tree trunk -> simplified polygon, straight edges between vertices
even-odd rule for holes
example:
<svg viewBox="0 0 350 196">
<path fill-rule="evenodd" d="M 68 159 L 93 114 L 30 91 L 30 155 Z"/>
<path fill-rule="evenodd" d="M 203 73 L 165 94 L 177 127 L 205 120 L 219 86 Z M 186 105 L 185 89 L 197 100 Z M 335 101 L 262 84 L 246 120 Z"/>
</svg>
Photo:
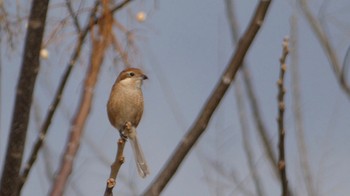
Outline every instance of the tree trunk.
<svg viewBox="0 0 350 196">
<path fill-rule="evenodd" d="M 22 63 L 20 77 L 17 86 L 15 102 L 10 132 L 7 149 L 6 157 L 2 176 L 0 184 L 0 195 L 4 196 L 11 195 L 18 195 L 19 175 L 25 143 L 32 99 L 35 82 L 39 69 L 39 55 L 44 32 L 46 16 L 47 14 L 49 0 L 33 0 L 28 25 Z"/>
</svg>

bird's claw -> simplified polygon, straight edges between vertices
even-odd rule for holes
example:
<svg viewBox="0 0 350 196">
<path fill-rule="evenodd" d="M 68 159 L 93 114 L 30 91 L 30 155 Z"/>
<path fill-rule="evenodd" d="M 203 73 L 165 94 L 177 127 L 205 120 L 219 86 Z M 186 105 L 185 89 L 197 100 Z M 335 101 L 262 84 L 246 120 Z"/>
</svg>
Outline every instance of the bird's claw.
<svg viewBox="0 0 350 196">
<path fill-rule="evenodd" d="M 132 127 L 132 126 L 131 122 L 126 122 L 123 127 L 122 131 L 120 133 L 120 137 L 126 140 L 128 139 L 129 132 L 131 131 Z"/>
</svg>

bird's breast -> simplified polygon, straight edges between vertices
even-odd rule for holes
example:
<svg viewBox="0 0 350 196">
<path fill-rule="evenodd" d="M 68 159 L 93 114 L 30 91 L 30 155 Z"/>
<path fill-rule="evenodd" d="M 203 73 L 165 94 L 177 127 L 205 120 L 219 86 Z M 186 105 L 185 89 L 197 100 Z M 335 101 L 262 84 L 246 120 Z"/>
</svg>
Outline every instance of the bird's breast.
<svg viewBox="0 0 350 196">
<path fill-rule="evenodd" d="M 108 113 L 109 118 L 112 124 L 113 125 L 120 130 L 126 122 L 131 122 L 133 126 L 137 127 L 142 116 L 143 110 L 143 97 L 141 89 L 133 88 L 135 89 L 126 88 L 122 86 L 118 86 L 113 87 L 108 103 L 107 107 Z"/>
</svg>

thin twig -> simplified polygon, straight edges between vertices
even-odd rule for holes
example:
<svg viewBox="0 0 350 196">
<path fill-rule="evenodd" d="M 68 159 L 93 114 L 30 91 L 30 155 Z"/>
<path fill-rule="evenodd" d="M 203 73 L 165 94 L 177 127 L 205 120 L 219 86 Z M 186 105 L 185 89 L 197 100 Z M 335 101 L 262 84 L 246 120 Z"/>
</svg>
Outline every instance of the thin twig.
<svg viewBox="0 0 350 196">
<path fill-rule="evenodd" d="M 75 27 L 77 32 L 80 33 L 81 31 L 81 26 L 78 19 L 78 14 L 74 13 L 74 11 L 72 5 L 72 1 L 70 0 L 66 0 L 66 6 L 71 17 L 72 17 L 73 21 Z"/>
<path fill-rule="evenodd" d="M 243 195 L 248 196 L 252 196 L 256 195 L 255 193 L 250 190 L 248 186 L 244 185 L 247 184 L 244 182 L 248 179 L 248 175 L 242 179 L 234 168 L 233 169 L 229 168 L 225 168 L 225 162 L 224 164 L 219 162 L 211 157 L 205 156 L 203 154 L 199 154 L 202 162 L 202 159 L 204 164 L 208 165 L 207 168 L 204 168 L 206 172 L 208 176 L 214 176 L 211 174 L 212 171 L 220 175 L 220 181 L 221 181 L 220 186 L 224 186 L 221 183 L 229 184 L 229 189 L 233 190 L 230 192 L 240 193 Z M 211 185 L 213 181 L 218 181 L 208 177 L 206 180 L 208 185 Z M 211 172 L 207 172 L 207 170 L 210 170 Z M 235 194 L 228 194 L 231 195 L 237 195 Z M 225 181 L 229 181 L 227 182 L 225 183 Z"/>
<path fill-rule="evenodd" d="M 298 31 L 297 18 L 296 14 L 293 14 L 291 20 L 291 34 L 290 32 L 291 37 L 290 41 L 291 55 L 291 61 L 290 65 L 291 69 L 291 77 L 292 95 L 292 99 L 295 127 L 295 131 L 297 138 L 298 149 L 301 168 L 302 169 L 303 179 L 305 181 L 305 185 L 309 196 L 314 196 L 318 195 L 312 183 L 312 178 L 311 171 L 309 163 L 309 159 L 307 145 L 306 146 L 303 124 L 302 109 L 301 105 L 300 82 L 299 66 L 298 59 Z"/>
<path fill-rule="evenodd" d="M 328 57 L 328 58 L 333 69 L 333 71 L 341 87 L 344 91 L 350 100 L 350 87 L 348 83 L 347 84 L 344 75 L 344 73 L 342 73 L 343 68 L 335 52 L 334 48 L 333 48 L 327 35 L 322 29 L 320 24 L 312 13 L 310 9 L 306 0 L 297 0 L 300 4 L 301 9 L 306 17 L 307 20 L 319 41 L 324 50 L 324 51 Z"/>
<path fill-rule="evenodd" d="M 280 172 L 281 181 L 282 196 L 287 196 L 288 194 L 288 183 L 286 173 L 285 149 L 285 137 L 284 118 L 285 104 L 284 100 L 285 90 L 286 92 L 284 85 L 284 77 L 286 69 L 286 59 L 289 52 L 288 39 L 289 38 L 285 38 L 283 41 L 283 50 L 282 55 L 280 59 L 280 74 L 279 78 L 277 82 L 278 88 L 278 119 L 277 117 L 279 136 L 279 155 L 278 168 Z"/>
<path fill-rule="evenodd" d="M 118 148 L 115 160 L 111 166 L 111 170 L 109 178 L 107 181 L 106 188 L 104 194 L 104 196 L 113 196 L 113 192 L 112 191 L 116 184 L 116 182 L 117 176 L 121 166 L 124 162 L 125 159 L 123 153 L 126 141 L 127 141 L 127 138 L 125 136 L 121 135 L 120 139 L 118 141 Z M 130 130 L 131 126 L 125 126 L 124 129 L 126 132 L 130 132 Z"/>
<path fill-rule="evenodd" d="M 248 165 L 251 175 L 255 188 L 255 193 L 260 196 L 264 194 L 263 187 L 260 182 L 261 182 L 260 176 L 259 176 L 256 168 L 254 165 L 254 155 L 251 143 L 250 142 L 251 138 L 249 138 L 249 132 L 248 121 L 246 115 L 246 110 L 244 106 L 243 95 L 242 91 L 240 87 L 241 83 L 237 79 L 235 86 L 236 104 L 238 108 L 239 118 L 239 120 L 241 128 L 243 144 L 243 148 L 245 152 L 247 159 Z"/>
<path fill-rule="evenodd" d="M 227 67 L 214 90 L 209 97 L 193 126 L 188 131 L 180 142 L 177 148 L 168 160 L 165 166 L 160 173 L 148 188 L 143 195 L 159 195 L 168 183 L 190 150 L 205 130 L 213 113 L 219 104 L 233 80 L 237 72 L 243 61 L 244 57 L 261 26 L 271 1 L 267 0 L 265 1 L 260 1 L 255 11 L 252 19 L 248 28 L 239 42 L 238 46 Z"/>
<path fill-rule="evenodd" d="M 112 36 L 112 39 L 111 39 L 113 47 L 115 50 L 120 56 L 123 62 L 126 67 L 131 67 L 131 65 L 128 59 L 128 53 L 122 48 L 121 44 L 116 36 Z"/>
<path fill-rule="evenodd" d="M 248 96 L 253 115 L 255 124 L 259 134 L 265 150 L 268 156 L 268 160 L 275 175 L 273 176 L 277 176 L 276 161 L 273 153 L 272 146 L 269 141 L 268 134 L 260 114 L 260 108 L 258 103 L 256 94 L 251 80 L 249 67 L 244 60 L 240 69 L 242 70 L 244 84 L 248 93 Z M 253 157 L 251 148 L 247 137 L 247 133 L 248 129 L 246 125 L 243 125 L 246 123 L 244 119 L 245 119 L 242 94 L 239 86 L 242 85 L 237 81 L 235 88 L 237 103 L 241 120 L 240 120 L 244 145 L 250 169 L 252 173 L 252 177 L 255 187 L 256 191 L 258 195 L 263 195 L 263 188 L 260 177 L 255 170 L 253 166 Z M 233 3 L 233 0 L 225 0 L 226 6 L 227 17 L 229 22 L 232 35 L 232 39 L 234 46 L 238 42 L 239 36 L 239 27 Z"/>
<path fill-rule="evenodd" d="M 273 169 L 275 176 L 278 176 L 278 172 L 276 168 L 276 165 L 277 159 L 273 151 L 273 146 L 270 141 L 268 132 L 264 123 L 261 110 L 259 106 L 254 86 L 253 85 L 249 68 L 246 64 L 244 61 L 241 67 L 245 88 L 247 91 L 248 96 L 250 103 L 254 120 L 256 126 L 266 152 L 268 157 L 268 159 Z M 230 24 L 231 26 L 231 30 L 233 33 L 233 38 L 238 41 L 238 35 L 237 28 L 238 30 L 238 25 L 236 20 L 231 20 Z M 229 17 L 235 19 L 235 18 L 233 13 L 229 13 Z M 230 0 L 225 0 L 228 1 Z"/>
</svg>

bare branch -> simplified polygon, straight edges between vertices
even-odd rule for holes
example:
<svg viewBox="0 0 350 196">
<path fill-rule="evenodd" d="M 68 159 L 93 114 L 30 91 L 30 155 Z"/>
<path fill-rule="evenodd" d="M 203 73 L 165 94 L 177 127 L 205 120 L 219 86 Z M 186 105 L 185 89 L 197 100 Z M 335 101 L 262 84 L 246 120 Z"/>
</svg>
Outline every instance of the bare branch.
<svg viewBox="0 0 350 196">
<path fill-rule="evenodd" d="M 326 33 L 322 30 L 321 26 L 314 15 L 312 14 L 310 9 L 306 0 L 298 0 L 299 3 L 302 10 L 305 15 L 307 20 L 318 39 L 326 54 L 327 55 L 336 77 L 339 81 L 339 83 L 341 87 L 344 91 L 350 100 L 350 87 L 348 83 L 347 85 L 345 78 L 343 73 L 342 75 L 342 66 L 328 38 Z"/>
<path fill-rule="evenodd" d="M 82 93 L 80 104 L 78 108 L 77 113 L 74 118 L 71 128 L 69 136 L 69 140 L 66 146 L 66 148 L 61 160 L 59 171 L 57 172 L 57 176 L 51 190 L 51 195 L 62 195 L 69 176 L 72 170 L 72 168 L 77 151 L 78 151 L 81 137 L 84 130 L 85 123 L 89 114 L 91 107 L 95 86 L 97 82 L 101 65 L 103 62 L 105 52 L 108 46 L 109 46 L 113 19 L 111 14 L 105 14 L 104 20 L 99 20 L 98 29 L 99 34 L 95 37 L 93 33 L 95 31 L 91 31 L 92 43 L 92 48 L 89 69 L 86 76 L 85 82 L 84 89 Z M 105 10 L 109 8 L 103 2 L 103 6 L 104 13 L 111 13 Z"/>
<path fill-rule="evenodd" d="M 113 192 L 112 191 L 116 184 L 116 181 L 119 170 L 125 159 L 123 153 L 126 141 L 127 141 L 127 138 L 126 138 L 121 135 L 120 139 L 118 141 L 118 148 L 115 160 L 111 166 L 111 170 L 109 178 L 107 181 L 106 187 L 105 191 L 104 196 L 113 196 Z M 125 127 L 127 128 L 127 126 Z M 127 131 L 129 130 L 125 130 Z M 130 130 L 130 127 L 129 128 Z"/>
<path fill-rule="evenodd" d="M 259 106 L 255 90 L 252 82 L 249 68 L 246 64 L 244 61 L 241 67 L 242 73 L 243 71 L 243 76 L 245 87 L 247 91 L 252 111 L 254 117 L 254 121 L 256 125 L 258 132 L 262 141 L 270 163 L 273 169 L 275 176 L 277 176 L 277 170 L 273 168 L 277 167 L 276 166 L 277 159 L 274 154 L 272 146 L 268 136 L 268 132 L 262 118 L 261 110 Z M 238 34 L 237 30 L 238 28 L 239 30 L 237 21 L 235 19 L 234 14 L 232 11 L 228 13 L 230 18 L 232 18 L 231 21 L 231 31 L 233 32 L 233 36 L 234 42 L 237 42 L 238 38 Z M 227 3 L 231 0 L 226 0 Z M 227 6 L 232 6 L 229 4 L 227 4 Z"/>
<path fill-rule="evenodd" d="M 244 105 L 242 90 L 240 88 L 241 84 L 240 84 L 239 80 L 237 80 L 235 86 L 235 91 L 236 99 L 239 115 L 239 120 L 241 127 L 242 136 L 243 144 L 243 148 L 245 152 L 247 157 L 248 165 L 252 178 L 255 188 L 256 194 L 259 195 L 264 195 L 263 192 L 263 187 L 260 182 L 261 180 L 254 165 L 254 156 L 252 147 L 250 142 L 249 133 L 248 122 L 246 117 L 246 113 Z"/>
<path fill-rule="evenodd" d="M 175 173 L 185 157 L 198 139 L 205 130 L 213 113 L 219 104 L 231 83 L 235 77 L 236 74 L 243 61 L 244 57 L 262 24 L 271 1 L 268 0 L 264 1 L 260 1 L 255 11 L 252 19 L 248 28 L 241 39 L 235 52 L 228 66 L 219 81 L 216 87 L 208 99 L 193 126 L 185 135 L 178 145 L 178 147 L 168 160 L 165 166 L 160 173 L 148 188 L 143 195 L 159 195 Z"/>
<path fill-rule="evenodd" d="M 258 103 L 256 94 L 251 80 L 249 66 L 243 61 L 241 68 L 243 76 L 245 87 L 248 93 L 248 97 L 250 102 L 255 124 L 268 157 L 268 159 L 275 177 L 277 177 L 276 160 L 273 151 L 273 147 L 269 141 L 268 134 L 261 116 L 260 108 Z M 247 131 L 245 127 L 243 118 L 244 118 L 243 110 L 243 101 L 241 97 L 241 92 L 238 81 L 235 87 L 237 103 L 240 113 L 242 132 L 244 144 L 244 148 L 246 152 L 250 169 L 252 173 L 256 191 L 257 191 L 258 195 L 263 195 L 263 189 L 258 176 L 256 172 L 254 172 L 252 150 L 249 149 L 250 147 L 248 139 L 246 136 Z M 238 42 L 239 36 L 239 27 L 236 16 L 232 0 L 225 0 L 226 6 L 227 17 L 229 22 L 232 35 L 232 40 L 234 45 Z"/>
<path fill-rule="evenodd" d="M 297 137 L 298 149 L 300 157 L 300 163 L 307 191 L 308 191 L 308 195 L 313 196 L 317 195 L 316 190 L 313 186 L 311 173 L 308 156 L 308 151 L 305 140 L 303 124 L 301 101 L 300 86 L 300 80 L 298 58 L 298 40 L 297 17 L 294 13 L 291 19 L 291 34 L 290 32 L 291 37 L 290 41 L 291 55 L 291 66 L 290 64 L 291 70 L 292 99 L 295 127 L 295 132 Z"/>
<path fill-rule="evenodd" d="M 17 195 L 20 182 L 19 173 L 22 161 L 30 112 L 33 91 L 36 79 L 40 66 L 39 56 L 44 33 L 47 12 L 48 8 L 49 0 L 34 0 L 32 3 L 25 42 L 23 58 L 19 80 L 17 85 L 15 105 L 14 107 L 10 132 L 4 167 L 0 187 L 0 195 Z"/>
<path fill-rule="evenodd" d="M 278 118 L 277 118 L 279 134 L 279 155 L 278 168 L 280 172 L 281 182 L 282 196 L 286 196 L 289 195 L 288 192 L 288 183 L 286 173 L 285 149 L 285 137 L 284 118 L 285 104 L 284 100 L 285 90 L 286 92 L 284 85 L 284 77 L 286 69 L 286 59 L 289 52 L 289 47 L 288 38 L 283 39 L 283 50 L 282 55 L 280 59 L 281 68 L 280 69 L 280 74 L 279 78 L 277 82 L 278 88 Z"/>
<path fill-rule="evenodd" d="M 42 146 L 53 117 L 60 102 L 62 97 L 63 93 L 65 87 L 71 72 L 80 55 L 80 54 L 84 41 L 89 29 L 85 27 L 85 29 L 79 36 L 77 44 L 70 61 L 62 77 L 61 76 L 61 81 L 50 106 L 44 121 L 40 130 L 39 135 L 34 145 L 31 153 L 28 160 L 25 165 L 21 174 L 20 191 L 26 181 L 31 169 L 35 162 L 37 158 L 39 151 Z M 96 3 L 94 8 L 91 12 L 90 21 L 94 21 L 94 15 L 96 14 L 97 8 L 98 3 Z M 85 26 L 90 27 L 90 23 Z"/>
<path fill-rule="evenodd" d="M 66 0 L 66 5 L 69 13 L 73 20 L 73 22 L 75 26 L 77 32 L 79 33 L 81 32 L 81 28 L 78 18 L 77 14 L 75 14 L 71 3 L 73 2 L 70 0 Z"/>
<path fill-rule="evenodd" d="M 70 59 L 66 69 L 61 78 L 61 80 L 52 102 L 50 106 L 44 121 L 38 137 L 33 147 L 32 151 L 26 164 L 25 165 L 23 170 L 21 174 L 20 191 L 24 184 L 29 174 L 31 169 L 35 162 L 38 154 L 42 146 L 53 117 L 60 102 L 67 82 L 73 68 L 78 60 L 80 56 L 83 45 L 88 34 L 90 30 L 96 23 L 102 19 L 102 16 L 96 19 L 96 14 L 98 6 L 101 1 L 97 0 L 93 8 L 90 13 L 90 19 L 83 29 L 79 32 L 78 41 L 76 45 L 73 53 Z M 126 2 L 131 2 L 129 1 L 124 1 L 116 6 L 110 13 L 112 14 L 120 9 L 124 6 Z"/>
</svg>

